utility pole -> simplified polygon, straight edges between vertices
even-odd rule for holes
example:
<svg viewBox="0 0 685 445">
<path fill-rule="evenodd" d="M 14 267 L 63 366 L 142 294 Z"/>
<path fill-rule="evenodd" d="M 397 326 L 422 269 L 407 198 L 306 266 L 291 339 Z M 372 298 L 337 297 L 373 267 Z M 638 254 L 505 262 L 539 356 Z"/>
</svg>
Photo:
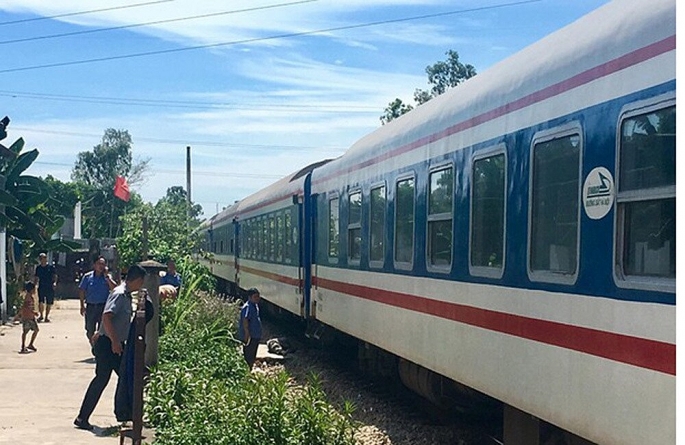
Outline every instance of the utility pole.
<svg viewBox="0 0 685 445">
<path fill-rule="evenodd" d="M 0 227 L 0 298 L 2 302 L 0 306 L 0 321 L 3 325 L 7 320 L 8 313 L 7 310 L 8 299 L 7 290 L 7 272 L 6 268 L 7 248 L 6 241 L 7 237 L 6 232 L 6 228 L 4 225 Z M 0 143 L 0 162 L 15 158 L 16 154 Z M 0 141 L 7 136 L 6 129 L 10 122 L 9 117 L 5 116 L 0 122 Z M 4 191 L 6 179 L 4 175 L 0 175 L 0 190 Z M 0 204 L 0 214 L 5 215 L 5 206 Z"/>
<path fill-rule="evenodd" d="M 191 207 L 192 209 L 191 190 L 191 147 L 187 145 L 186 152 L 186 181 L 187 201 L 187 205 L 188 225 L 192 216 Z"/>
</svg>

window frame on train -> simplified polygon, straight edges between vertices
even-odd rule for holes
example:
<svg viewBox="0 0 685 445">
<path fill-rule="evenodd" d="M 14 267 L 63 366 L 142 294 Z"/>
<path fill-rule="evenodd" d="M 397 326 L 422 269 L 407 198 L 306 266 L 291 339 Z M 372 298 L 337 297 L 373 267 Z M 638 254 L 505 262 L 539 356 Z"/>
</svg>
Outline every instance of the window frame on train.
<svg viewBox="0 0 685 445">
<path fill-rule="evenodd" d="M 284 241 L 285 243 L 284 250 L 285 264 L 292 264 L 293 249 L 292 220 L 292 216 L 291 209 L 286 209 L 284 216 L 284 234 L 285 236 Z"/>
<path fill-rule="evenodd" d="M 339 195 L 331 193 L 327 197 L 328 208 L 326 213 L 327 215 L 326 247 L 326 251 L 329 263 L 337 263 L 340 255 L 340 202 Z M 333 217 L 332 213 L 334 208 L 337 215 L 335 228 L 332 225 L 333 221 L 332 217 Z M 333 241 L 331 238 L 332 233 L 332 229 L 335 229 L 337 233 L 337 240 Z M 334 241 L 337 245 L 337 249 L 334 253 L 332 249 Z M 335 200 L 335 205 L 332 204 Z M 334 256 L 330 254 L 335 253 Z"/>
<path fill-rule="evenodd" d="M 349 191 L 347 197 L 347 251 L 347 260 L 349 265 L 359 265 L 361 261 L 362 249 L 362 222 L 363 194 L 361 188 L 354 188 Z M 357 196 L 359 200 L 358 209 L 358 220 L 352 222 L 353 214 L 352 212 L 353 208 L 352 198 Z M 356 249 L 353 249 L 353 244 L 358 241 Z M 358 233 L 358 236 L 354 236 L 353 232 Z M 356 257 L 352 255 L 356 251 L 357 255 Z"/>
<path fill-rule="evenodd" d="M 428 176 L 426 199 L 426 239 L 425 255 L 426 267 L 428 271 L 442 273 L 450 273 L 454 259 L 454 226 L 456 169 L 451 161 L 433 166 L 429 169 Z M 446 196 L 449 196 L 449 211 L 431 213 L 432 209 L 433 187 L 432 179 L 433 175 L 450 170 L 451 178 L 449 185 L 451 189 Z M 431 230 L 434 226 L 440 224 L 449 227 L 450 235 L 450 239 L 448 244 L 449 254 L 449 261 L 444 264 L 434 264 L 432 256 L 434 251 L 433 240 Z"/>
<path fill-rule="evenodd" d="M 624 171 L 626 154 L 624 150 L 624 125 L 627 121 L 650 115 L 672 108 L 676 114 L 676 101 L 674 91 L 663 95 L 625 105 L 620 113 L 616 130 L 616 152 L 615 185 L 616 193 L 614 223 L 614 281 L 618 287 L 635 289 L 671 292 L 675 292 L 675 270 L 673 277 L 656 275 L 641 274 L 631 274 L 626 271 L 627 252 L 626 239 L 630 232 L 626 227 L 628 223 L 626 214 L 630 206 L 639 203 L 654 201 L 666 202 L 672 200 L 674 208 L 673 236 L 675 245 L 675 218 L 677 213 L 675 209 L 676 189 L 675 181 L 676 167 L 673 163 L 673 184 L 640 187 L 625 191 L 624 186 L 627 180 L 624 176 Z M 673 258 L 673 266 L 675 269 L 675 258 Z M 662 224 L 662 230 L 667 227 Z M 674 145 L 674 151 L 678 149 Z M 675 254 L 675 246 L 672 252 Z"/>
<path fill-rule="evenodd" d="M 532 137 L 529 154 L 528 209 L 527 257 L 526 261 L 528 276 L 531 281 L 553 283 L 570 285 L 575 284 L 579 275 L 580 261 L 581 211 L 583 153 L 585 144 L 582 125 L 575 121 L 553 128 L 537 132 Z M 534 232 L 537 227 L 534 220 L 536 203 L 535 198 L 535 184 L 536 173 L 542 169 L 536 167 L 536 160 L 535 155 L 540 152 L 544 144 L 549 144 L 555 141 L 577 137 L 578 144 L 577 167 L 574 181 L 576 182 L 575 197 L 565 202 L 576 206 L 575 222 L 569 220 L 568 224 L 575 223 L 575 261 L 569 261 L 568 265 L 573 267 L 572 271 L 554 270 L 550 265 L 547 269 L 539 268 L 533 264 L 535 259 L 534 250 L 536 241 Z M 547 261 L 551 263 L 554 255 L 551 248 L 553 244 L 549 243 Z M 557 233 L 561 232 L 557 224 L 551 231 Z M 559 178 L 558 170 L 549 177 Z M 560 253 L 565 245 L 557 244 Z M 559 150 L 550 145 L 552 150 Z"/>
<path fill-rule="evenodd" d="M 394 230 L 393 239 L 393 260 L 394 268 L 398 270 L 412 270 L 414 262 L 414 252 L 416 244 L 416 206 L 417 178 L 415 172 L 411 172 L 398 176 L 395 180 L 395 185 L 393 193 L 394 209 L 394 215 L 393 226 Z M 399 200 L 399 184 L 407 181 L 412 181 L 412 198 L 410 201 L 412 205 L 411 226 L 411 247 L 409 250 L 409 261 L 402 261 L 398 260 L 398 222 L 400 222 L 398 218 Z"/>
<path fill-rule="evenodd" d="M 508 160 L 507 150 L 504 143 L 475 154 L 471 159 L 470 175 L 469 235 L 469 275 L 501 279 L 506 266 L 507 214 L 508 207 L 507 202 Z M 476 212 L 475 205 L 481 201 L 477 199 L 476 164 L 487 160 L 496 158 L 501 156 L 503 159 L 501 171 L 503 177 L 502 182 L 501 196 L 502 200 L 501 219 L 501 231 L 499 231 L 501 250 L 500 252 L 501 260 L 499 265 L 494 265 L 474 264 L 474 255 L 477 253 L 475 243 L 478 232 L 474 223 L 476 216 Z M 482 233 L 482 238 L 488 238 L 487 231 Z"/>
<path fill-rule="evenodd" d="M 369 267 L 378 269 L 383 268 L 385 261 L 386 238 L 387 210 L 388 202 L 386 181 L 371 185 L 369 192 L 369 241 L 368 245 L 369 253 Z M 380 222 L 380 260 L 374 255 L 374 226 L 378 226 L 374 219 L 377 214 L 383 217 Z M 374 190 L 382 190 L 382 206 L 379 212 L 374 212 Z"/>
</svg>

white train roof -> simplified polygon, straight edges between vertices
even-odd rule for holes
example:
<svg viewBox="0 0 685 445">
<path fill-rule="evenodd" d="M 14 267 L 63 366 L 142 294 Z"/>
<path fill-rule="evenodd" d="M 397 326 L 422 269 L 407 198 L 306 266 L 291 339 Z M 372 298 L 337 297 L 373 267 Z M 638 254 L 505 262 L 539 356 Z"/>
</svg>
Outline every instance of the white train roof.
<svg viewBox="0 0 685 445">
<path fill-rule="evenodd" d="M 492 111 L 495 107 L 512 103 L 628 53 L 675 35 L 675 0 L 615 0 L 542 39 L 436 98 L 422 105 L 362 138 L 337 160 L 315 171 L 314 178 L 327 177 L 333 169 L 349 168 L 397 147 L 413 143 L 429 136 L 435 135 L 453 125 Z"/>
</svg>

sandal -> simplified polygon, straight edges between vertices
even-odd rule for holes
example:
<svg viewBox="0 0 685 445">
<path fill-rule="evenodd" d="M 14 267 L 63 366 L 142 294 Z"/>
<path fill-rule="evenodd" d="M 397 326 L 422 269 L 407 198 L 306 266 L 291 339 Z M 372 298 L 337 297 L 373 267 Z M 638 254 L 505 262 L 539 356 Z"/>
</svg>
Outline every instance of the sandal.
<svg viewBox="0 0 685 445">
<path fill-rule="evenodd" d="M 31 345 L 29 345 L 26 349 L 36 352 L 37 350 L 37 348 L 35 346 Z"/>
</svg>

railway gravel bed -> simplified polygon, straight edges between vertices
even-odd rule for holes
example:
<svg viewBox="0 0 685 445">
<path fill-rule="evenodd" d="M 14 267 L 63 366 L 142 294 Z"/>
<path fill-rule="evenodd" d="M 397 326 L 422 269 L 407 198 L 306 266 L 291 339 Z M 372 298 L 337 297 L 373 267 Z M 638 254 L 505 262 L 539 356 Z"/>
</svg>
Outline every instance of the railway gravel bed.
<svg viewBox="0 0 685 445">
<path fill-rule="evenodd" d="M 439 445 L 443 444 L 466 445 L 487 445 L 500 443 L 491 438 L 482 425 L 469 424 L 467 420 L 452 419 L 448 421 L 438 416 L 423 400 L 405 388 L 374 381 L 342 364 L 337 360 L 334 352 L 311 347 L 271 321 L 264 321 L 264 339 L 286 336 L 292 348 L 292 352 L 288 352 L 282 362 L 264 362 L 255 364 L 255 371 L 270 374 L 284 368 L 294 381 L 293 385 L 306 385 L 308 377 L 313 373 L 318 376 L 329 401 L 335 406 L 341 406 L 346 401 L 352 402 L 356 407 L 353 417 L 358 426 L 355 438 L 357 445 Z"/>
</svg>

